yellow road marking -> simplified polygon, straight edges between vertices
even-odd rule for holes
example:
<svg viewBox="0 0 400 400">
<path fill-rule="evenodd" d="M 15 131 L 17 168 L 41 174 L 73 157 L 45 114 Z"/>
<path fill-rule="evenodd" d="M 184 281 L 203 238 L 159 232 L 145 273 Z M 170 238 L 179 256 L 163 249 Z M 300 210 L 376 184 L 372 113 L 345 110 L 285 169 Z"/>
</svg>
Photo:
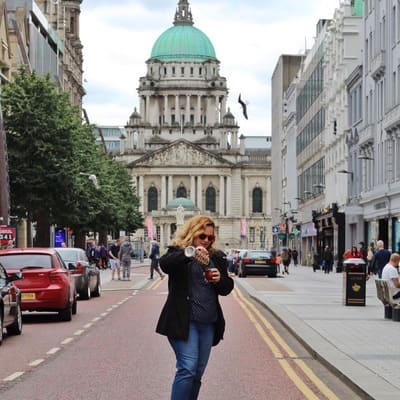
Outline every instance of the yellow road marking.
<svg viewBox="0 0 400 400">
<path fill-rule="evenodd" d="M 147 290 L 155 290 L 161 285 L 162 281 L 161 279 L 157 279 L 152 282 L 151 283 L 147 288 Z"/>
<path fill-rule="evenodd" d="M 319 399 L 311 391 L 301 378 L 297 374 L 283 357 L 281 352 L 275 344 L 271 340 L 264 329 L 256 320 L 254 315 L 256 315 L 270 334 L 284 351 L 296 364 L 325 397 L 330 400 L 340 400 L 315 374 L 302 360 L 299 360 L 297 355 L 283 339 L 273 327 L 250 301 L 244 297 L 240 290 L 235 287 L 233 295 L 255 326 L 260 335 L 271 350 L 275 358 L 277 358 L 281 366 L 289 377 L 301 391 L 305 395 L 307 399 Z"/>
</svg>

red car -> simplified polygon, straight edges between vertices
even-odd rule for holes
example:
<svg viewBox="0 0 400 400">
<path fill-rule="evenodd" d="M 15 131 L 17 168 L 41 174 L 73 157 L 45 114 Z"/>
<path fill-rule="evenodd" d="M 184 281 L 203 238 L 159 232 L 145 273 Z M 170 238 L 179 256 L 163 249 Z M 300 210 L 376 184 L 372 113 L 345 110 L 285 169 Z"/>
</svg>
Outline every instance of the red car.
<svg viewBox="0 0 400 400">
<path fill-rule="evenodd" d="M 33 311 L 58 312 L 59 316 L 62 321 L 71 321 L 72 315 L 77 313 L 77 297 L 74 278 L 56 250 L 49 248 L 13 248 L 0 251 L 0 262 L 5 268 L 9 274 L 21 272 L 23 279 L 14 282 L 16 286 L 20 289 L 22 302 L 21 307 L 23 311 Z"/>
</svg>

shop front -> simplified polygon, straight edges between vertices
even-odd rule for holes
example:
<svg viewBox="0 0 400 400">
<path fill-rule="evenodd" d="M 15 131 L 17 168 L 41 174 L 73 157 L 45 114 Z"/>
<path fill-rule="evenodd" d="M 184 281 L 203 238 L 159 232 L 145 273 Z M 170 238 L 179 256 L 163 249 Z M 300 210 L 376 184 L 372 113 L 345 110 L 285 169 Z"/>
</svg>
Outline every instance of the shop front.
<svg viewBox="0 0 400 400">
<path fill-rule="evenodd" d="M 339 212 L 338 207 L 336 203 L 333 203 L 318 210 L 312 210 L 312 217 L 317 232 L 316 245 L 316 250 L 320 256 L 322 255 L 325 248 L 328 246 L 333 253 L 336 264 L 336 271 L 341 273 L 343 264 L 343 255 L 345 251 L 345 215 L 343 212 Z"/>
</svg>

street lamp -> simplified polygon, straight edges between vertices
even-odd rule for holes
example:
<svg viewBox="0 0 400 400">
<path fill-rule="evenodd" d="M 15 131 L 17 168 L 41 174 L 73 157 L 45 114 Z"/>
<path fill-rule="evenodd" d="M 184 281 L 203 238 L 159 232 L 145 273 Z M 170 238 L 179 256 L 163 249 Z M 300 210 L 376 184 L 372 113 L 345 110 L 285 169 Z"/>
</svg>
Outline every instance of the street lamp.
<svg viewBox="0 0 400 400">
<path fill-rule="evenodd" d="M 96 189 L 100 189 L 98 188 L 100 187 L 98 182 L 97 177 L 95 174 L 92 174 L 80 172 L 79 174 L 81 175 L 88 176 L 88 179 L 92 181 L 93 184 Z"/>
<path fill-rule="evenodd" d="M 338 173 L 347 174 L 351 175 L 351 180 L 353 180 L 353 172 L 351 171 L 346 170 L 342 169 L 344 170 L 339 170 L 337 171 Z"/>
</svg>

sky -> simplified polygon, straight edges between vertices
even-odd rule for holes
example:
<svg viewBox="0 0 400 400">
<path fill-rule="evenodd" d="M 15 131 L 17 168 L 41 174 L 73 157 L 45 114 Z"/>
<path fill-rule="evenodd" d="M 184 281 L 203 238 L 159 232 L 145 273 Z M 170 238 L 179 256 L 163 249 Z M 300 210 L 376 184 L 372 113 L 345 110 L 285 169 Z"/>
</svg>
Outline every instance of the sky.
<svg viewBox="0 0 400 400">
<path fill-rule="evenodd" d="M 340 5 L 338 0 L 189 0 L 195 27 L 207 35 L 213 44 L 220 64 L 220 75 L 226 78 L 229 91 L 228 106 L 235 117 L 240 128 L 240 134 L 247 136 L 271 136 L 271 77 L 281 54 L 304 54 L 305 49 L 313 46 L 318 19 L 332 19 L 335 9 Z M 150 56 L 153 45 L 159 36 L 172 26 L 178 0 L 84 0 L 81 5 L 80 32 L 83 51 L 84 86 L 86 93 L 82 102 L 92 124 L 124 126 L 135 107 L 139 110 L 138 87 L 140 78 L 146 74 L 146 61 Z M 248 120 L 244 119 L 237 101 L 239 93 L 247 104 Z"/>
</svg>

